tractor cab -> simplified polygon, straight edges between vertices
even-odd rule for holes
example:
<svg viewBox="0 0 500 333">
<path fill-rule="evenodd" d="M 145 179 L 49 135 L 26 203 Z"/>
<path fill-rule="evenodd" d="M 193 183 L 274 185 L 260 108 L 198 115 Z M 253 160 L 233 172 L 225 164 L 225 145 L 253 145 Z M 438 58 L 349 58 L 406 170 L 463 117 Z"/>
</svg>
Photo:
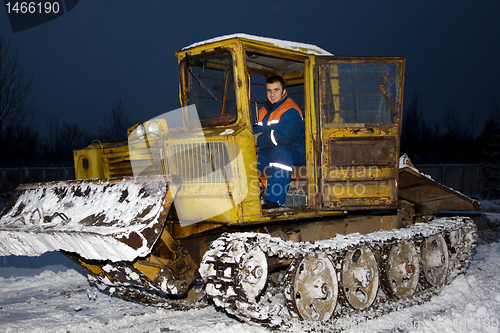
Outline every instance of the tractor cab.
<svg viewBox="0 0 500 333">
<path fill-rule="evenodd" d="M 207 139 L 212 138 L 219 128 L 231 133 L 234 142 L 239 142 L 239 149 L 244 150 L 244 165 L 248 192 L 241 205 L 244 211 L 243 217 L 261 218 L 270 212 L 260 210 L 261 190 L 266 181 L 266 172 L 257 172 L 256 167 L 257 151 L 254 146 L 252 134 L 258 110 L 266 98 L 265 79 L 276 74 L 284 78 L 288 94 L 301 109 L 304 115 L 306 134 L 306 167 L 295 167 L 284 210 L 289 210 L 288 214 L 283 214 L 285 219 L 298 214 L 329 214 L 346 210 L 395 208 L 397 204 L 397 184 L 400 127 L 404 68 L 404 59 L 395 57 L 336 57 L 313 45 L 290 42 L 239 34 L 228 36 L 191 45 L 178 52 L 180 80 L 180 99 L 183 106 L 194 105 L 196 114 L 184 114 L 185 126 L 200 125 Z M 277 215 L 273 210 L 272 217 Z"/>
</svg>

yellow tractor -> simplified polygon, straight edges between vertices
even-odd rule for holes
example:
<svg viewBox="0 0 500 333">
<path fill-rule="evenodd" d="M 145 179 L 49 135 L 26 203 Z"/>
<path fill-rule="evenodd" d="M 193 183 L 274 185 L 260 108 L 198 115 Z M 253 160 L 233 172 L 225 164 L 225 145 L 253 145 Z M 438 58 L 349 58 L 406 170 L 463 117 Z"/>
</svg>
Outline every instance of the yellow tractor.
<svg viewBox="0 0 500 333">
<path fill-rule="evenodd" d="M 335 57 L 318 46 L 241 34 L 235 34 L 193 44 L 177 52 L 179 72 L 180 107 L 128 129 L 128 142 L 94 142 L 86 148 L 73 151 L 77 181 L 22 185 L 18 188 L 0 216 L 0 254 L 5 255 L 39 255 L 47 251 L 61 251 L 87 270 L 91 281 L 103 289 L 126 298 L 149 303 L 188 307 L 204 304 L 207 298 L 243 320 L 273 327 L 313 322 L 328 326 L 347 316 L 369 317 L 420 301 L 438 291 L 467 268 L 477 241 L 476 227 L 470 218 L 437 218 L 441 211 L 465 211 L 481 209 L 478 203 L 420 173 L 400 151 L 405 59 L 401 57 Z M 306 136 L 306 166 L 294 167 L 285 205 L 275 209 L 262 209 L 267 173 L 256 169 L 258 154 L 253 131 L 260 102 L 266 97 L 265 79 L 277 74 L 285 78 L 288 94 L 303 110 Z"/>
</svg>

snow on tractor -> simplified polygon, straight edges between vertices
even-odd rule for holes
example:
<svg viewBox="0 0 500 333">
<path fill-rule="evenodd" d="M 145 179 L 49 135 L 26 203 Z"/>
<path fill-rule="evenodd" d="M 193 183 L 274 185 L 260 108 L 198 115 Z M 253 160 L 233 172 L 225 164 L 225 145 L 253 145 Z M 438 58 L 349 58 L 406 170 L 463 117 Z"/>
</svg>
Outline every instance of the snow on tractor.
<svg viewBox="0 0 500 333">
<path fill-rule="evenodd" d="M 221 37 L 191 45 L 177 52 L 181 108 L 134 126 L 128 130 L 128 142 L 94 142 L 86 148 L 74 151 L 76 181 L 23 185 L 18 187 L 0 217 L 0 254 L 36 256 L 48 251 L 60 251 L 85 268 L 91 280 L 103 289 L 128 299 L 180 308 L 203 305 L 208 299 L 243 320 L 271 327 L 284 328 L 299 324 L 330 327 L 347 317 L 371 317 L 428 299 L 466 269 L 473 254 L 477 239 L 476 225 L 467 217 L 438 218 L 440 211 L 467 211 L 480 209 L 478 202 L 434 181 L 414 168 L 406 155 L 400 156 L 400 147 L 405 59 L 401 57 L 337 57 L 313 45 L 239 34 Z M 254 126 L 258 119 L 259 102 L 266 97 L 265 82 L 272 75 L 280 75 L 286 83 L 286 91 L 302 111 L 305 129 L 305 165 L 293 167 L 285 202 L 277 208 L 262 207 L 269 171 L 257 169 L 258 149 L 255 144 Z"/>
</svg>

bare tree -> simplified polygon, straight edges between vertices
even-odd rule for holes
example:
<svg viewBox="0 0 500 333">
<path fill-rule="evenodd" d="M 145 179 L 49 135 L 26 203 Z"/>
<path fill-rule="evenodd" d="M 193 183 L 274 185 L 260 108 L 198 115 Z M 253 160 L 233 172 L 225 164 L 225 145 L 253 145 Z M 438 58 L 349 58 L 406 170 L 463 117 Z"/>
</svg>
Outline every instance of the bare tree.
<svg viewBox="0 0 500 333">
<path fill-rule="evenodd" d="M 0 33 L 0 165 L 13 167 L 18 166 L 35 165 L 37 161 L 39 149 L 38 130 L 33 126 L 34 114 L 34 109 L 29 94 L 32 83 L 32 78 L 26 78 L 20 65 L 20 61 L 19 52 L 11 47 L 10 40 Z"/>
<path fill-rule="evenodd" d="M 452 140 L 456 140 L 463 139 L 464 134 L 464 130 L 459 112 L 458 112 L 453 108 L 448 108 L 444 116 L 445 135 L 445 139 Z"/>
<path fill-rule="evenodd" d="M 485 189 L 481 195 L 483 199 L 496 199 L 500 198 L 500 123 L 499 125 L 500 117 L 500 109 L 497 102 L 489 113 L 489 117 L 479 138 L 479 142 L 482 147 L 482 151 L 484 155 L 483 160 L 483 178 L 485 182 Z"/>
<path fill-rule="evenodd" d="M 418 142 L 421 138 L 423 127 L 423 112 L 422 105 L 419 98 L 418 92 L 415 90 L 413 93 L 412 98 L 410 104 L 405 111 L 403 117 L 403 133 L 404 139 L 408 139 L 408 141 L 414 141 Z"/>
<path fill-rule="evenodd" d="M 468 118 L 468 122 L 466 128 L 466 133 L 465 135 L 467 140 L 474 140 L 474 139 L 476 136 L 477 121 L 476 120 L 476 113 L 471 113 Z"/>
<path fill-rule="evenodd" d="M 0 33 L 0 140 L 2 140 L 5 129 L 9 127 L 16 127 L 23 124 L 29 117 L 33 116 L 34 112 L 32 103 L 28 98 L 33 79 L 32 77 L 26 78 L 20 65 L 20 59 L 18 50 L 12 50 L 9 39 Z"/>
<path fill-rule="evenodd" d="M 122 102 L 121 98 L 120 96 L 115 105 L 112 109 L 110 113 L 106 114 L 103 118 L 104 125 L 99 127 L 98 131 L 100 139 L 106 141 L 123 141 L 127 140 L 127 130 L 132 124 L 130 120 L 126 114 L 126 109 Z"/>
<path fill-rule="evenodd" d="M 57 145 L 57 149 L 64 152 L 68 152 L 72 157 L 72 151 L 75 149 L 81 149 L 85 147 L 91 143 L 92 139 L 92 135 L 88 131 L 81 129 L 79 124 L 75 122 L 63 122 L 62 127 L 57 131 L 56 140 Z"/>
<path fill-rule="evenodd" d="M 59 118 L 52 115 L 49 115 L 46 120 L 46 124 L 48 131 L 48 132 L 45 139 L 45 149 L 46 151 L 55 152 L 57 148 L 57 140 L 59 135 L 60 129 L 60 123 Z"/>
<path fill-rule="evenodd" d="M 403 113 L 402 135 L 401 140 L 401 149 L 402 153 L 406 153 L 409 155 L 413 162 L 419 162 L 426 156 L 429 154 L 425 146 L 428 139 L 431 135 L 432 131 L 430 126 L 424 119 L 423 105 L 416 89 L 413 93 L 410 103 Z"/>
<path fill-rule="evenodd" d="M 50 117 L 47 122 L 48 128 L 48 136 L 44 139 L 43 160 L 44 166 L 69 166 L 73 165 L 73 150 L 78 149 L 83 149 L 92 142 L 94 135 L 85 129 L 81 129 L 78 123 L 74 122 L 63 122 L 62 125 L 57 117 Z"/>
</svg>

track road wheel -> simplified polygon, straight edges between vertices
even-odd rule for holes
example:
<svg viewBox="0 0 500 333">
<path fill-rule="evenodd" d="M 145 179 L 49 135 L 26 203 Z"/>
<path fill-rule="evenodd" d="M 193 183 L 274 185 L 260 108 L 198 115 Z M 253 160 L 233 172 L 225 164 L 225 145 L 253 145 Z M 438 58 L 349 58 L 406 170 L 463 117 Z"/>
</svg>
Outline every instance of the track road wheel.
<svg viewBox="0 0 500 333">
<path fill-rule="evenodd" d="M 342 285 L 347 302 L 355 309 L 360 310 L 370 307 L 375 299 L 379 285 L 378 264 L 372 251 L 366 246 L 361 247 L 348 251 L 344 258 L 342 268 Z"/>
<path fill-rule="evenodd" d="M 405 299 L 413 295 L 417 287 L 419 278 L 419 258 L 414 243 L 411 241 L 405 241 L 399 244 L 395 244 L 391 247 L 386 264 L 386 286 L 387 291 L 393 296 L 401 299 Z"/>
<path fill-rule="evenodd" d="M 248 301 L 255 302 L 256 297 L 260 295 L 267 281 L 268 269 L 266 256 L 262 250 L 257 246 L 254 246 L 246 255 L 241 262 L 239 268 L 238 279 L 240 290 L 242 290 Z"/>
<path fill-rule="evenodd" d="M 337 304 L 338 290 L 338 284 L 335 270 L 331 261 L 325 254 L 318 254 L 317 256 L 309 255 L 303 258 L 292 273 L 293 282 L 291 294 L 293 310 L 299 314 L 305 320 L 310 320 L 323 322 L 329 319 L 333 313 Z"/>
<path fill-rule="evenodd" d="M 440 233 L 426 238 L 423 242 L 421 255 L 422 259 L 422 268 L 426 281 L 435 287 L 441 287 L 446 282 L 449 270 L 449 259 L 447 245 L 444 238 Z"/>
</svg>

